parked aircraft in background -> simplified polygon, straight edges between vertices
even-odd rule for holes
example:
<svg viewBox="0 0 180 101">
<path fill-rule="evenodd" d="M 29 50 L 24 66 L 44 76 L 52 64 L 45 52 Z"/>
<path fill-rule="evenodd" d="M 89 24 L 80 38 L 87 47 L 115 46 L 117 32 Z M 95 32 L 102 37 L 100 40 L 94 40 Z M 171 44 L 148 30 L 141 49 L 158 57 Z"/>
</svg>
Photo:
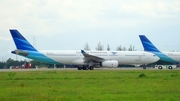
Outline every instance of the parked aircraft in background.
<svg viewBox="0 0 180 101">
<path fill-rule="evenodd" d="M 55 64 L 66 64 L 79 65 L 78 70 L 85 69 L 83 70 L 88 69 L 93 70 L 95 66 L 96 67 L 98 66 L 105 67 L 116 67 L 120 64 L 146 64 L 153 63 L 159 60 L 159 57 L 158 57 L 154 54 L 150 52 L 138 51 L 94 51 L 74 50 L 69 51 L 65 50 L 47 50 L 45 51 L 41 50 L 37 50 L 20 34 L 17 30 L 11 29 L 10 28 L 10 32 L 11 34 L 17 49 L 11 52 L 11 53 L 26 57 L 27 58 L 28 58 L 40 61 Z"/>
<path fill-rule="evenodd" d="M 160 59 L 160 60 L 173 63 L 179 63 L 180 61 L 180 52 L 173 52 L 161 51 L 155 47 L 149 39 L 144 35 L 139 35 L 141 41 L 145 51 L 151 52 L 157 55 Z M 170 64 L 168 68 L 171 69 L 172 69 L 172 67 Z M 160 66 L 159 69 L 163 69 L 161 67 L 163 66 Z"/>
</svg>

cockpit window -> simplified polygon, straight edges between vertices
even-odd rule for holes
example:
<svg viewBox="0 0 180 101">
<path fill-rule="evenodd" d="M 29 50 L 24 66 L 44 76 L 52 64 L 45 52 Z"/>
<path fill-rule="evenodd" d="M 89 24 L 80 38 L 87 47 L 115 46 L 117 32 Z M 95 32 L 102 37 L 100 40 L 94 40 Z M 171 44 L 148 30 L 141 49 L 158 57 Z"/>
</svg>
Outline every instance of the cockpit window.
<svg viewBox="0 0 180 101">
<path fill-rule="evenodd" d="M 157 55 L 152 55 L 155 56 Z"/>
</svg>

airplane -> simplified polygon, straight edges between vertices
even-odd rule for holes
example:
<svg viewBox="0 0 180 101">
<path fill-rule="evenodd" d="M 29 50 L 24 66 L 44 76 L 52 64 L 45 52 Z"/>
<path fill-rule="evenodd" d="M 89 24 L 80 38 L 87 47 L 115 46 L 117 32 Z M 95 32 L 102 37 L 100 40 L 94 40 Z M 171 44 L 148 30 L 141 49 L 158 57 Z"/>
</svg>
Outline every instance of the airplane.
<svg viewBox="0 0 180 101">
<path fill-rule="evenodd" d="M 105 67 L 118 67 L 119 64 L 148 64 L 153 63 L 159 60 L 159 57 L 158 57 L 154 54 L 150 52 L 140 51 L 94 51 L 74 50 L 37 50 L 20 34 L 18 30 L 14 29 L 10 29 L 10 32 L 11 34 L 17 49 L 13 51 L 10 52 L 27 58 L 36 60 L 53 64 L 65 64 L 78 65 L 78 70 L 84 69 L 83 70 L 89 69 L 93 71 L 94 67 L 100 67 L 98 66 Z"/>
<path fill-rule="evenodd" d="M 180 52 L 174 52 L 160 51 L 160 50 L 155 47 L 157 46 L 154 46 L 152 42 L 144 35 L 139 35 L 141 42 L 144 48 L 144 51 L 151 52 L 157 55 L 160 59 L 160 60 L 172 63 L 179 63 L 180 61 Z"/>
</svg>

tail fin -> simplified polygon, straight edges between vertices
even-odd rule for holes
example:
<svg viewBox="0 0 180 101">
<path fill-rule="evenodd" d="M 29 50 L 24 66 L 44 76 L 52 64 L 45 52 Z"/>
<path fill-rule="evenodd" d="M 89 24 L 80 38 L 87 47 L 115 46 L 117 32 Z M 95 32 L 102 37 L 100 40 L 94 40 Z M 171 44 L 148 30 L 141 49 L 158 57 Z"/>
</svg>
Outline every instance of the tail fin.
<svg viewBox="0 0 180 101">
<path fill-rule="evenodd" d="M 24 37 L 17 31 L 19 30 L 11 29 L 10 28 L 10 32 L 12 36 L 12 37 L 17 48 L 17 49 L 22 50 L 28 50 L 33 51 L 37 51 Z"/>
<path fill-rule="evenodd" d="M 12 37 L 17 48 L 17 50 L 13 51 L 11 51 L 11 53 L 26 57 L 27 58 L 28 58 L 44 62 L 56 64 L 60 64 L 60 63 L 52 59 L 44 54 L 39 52 L 25 39 L 17 30 L 11 29 L 10 28 L 10 32 L 12 36 Z"/>
<path fill-rule="evenodd" d="M 155 54 L 160 58 L 160 60 L 174 63 L 177 63 L 177 61 L 171 58 L 165 54 L 159 51 L 150 41 L 145 35 L 139 35 L 140 38 L 143 45 L 145 51 L 149 51 L 154 53 Z"/>
<path fill-rule="evenodd" d="M 141 41 L 145 51 L 158 52 L 160 52 L 151 42 L 145 35 L 139 35 Z"/>
</svg>

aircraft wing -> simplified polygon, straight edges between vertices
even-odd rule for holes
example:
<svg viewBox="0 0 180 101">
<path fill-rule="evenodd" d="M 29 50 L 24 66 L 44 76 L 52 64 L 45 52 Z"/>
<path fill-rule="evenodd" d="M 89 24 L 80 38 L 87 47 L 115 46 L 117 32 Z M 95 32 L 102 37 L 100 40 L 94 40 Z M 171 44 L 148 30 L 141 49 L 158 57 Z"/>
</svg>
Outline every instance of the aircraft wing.
<svg viewBox="0 0 180 101">
<path fill-rule="evenodd" d="M 84 60 L 88 61 L 101 62 L 105 60 L 106 59 L 96 56 L 86 53 L 84 50 L 81 50 L 81 52 L 84 56 Z"/>
</svg>

